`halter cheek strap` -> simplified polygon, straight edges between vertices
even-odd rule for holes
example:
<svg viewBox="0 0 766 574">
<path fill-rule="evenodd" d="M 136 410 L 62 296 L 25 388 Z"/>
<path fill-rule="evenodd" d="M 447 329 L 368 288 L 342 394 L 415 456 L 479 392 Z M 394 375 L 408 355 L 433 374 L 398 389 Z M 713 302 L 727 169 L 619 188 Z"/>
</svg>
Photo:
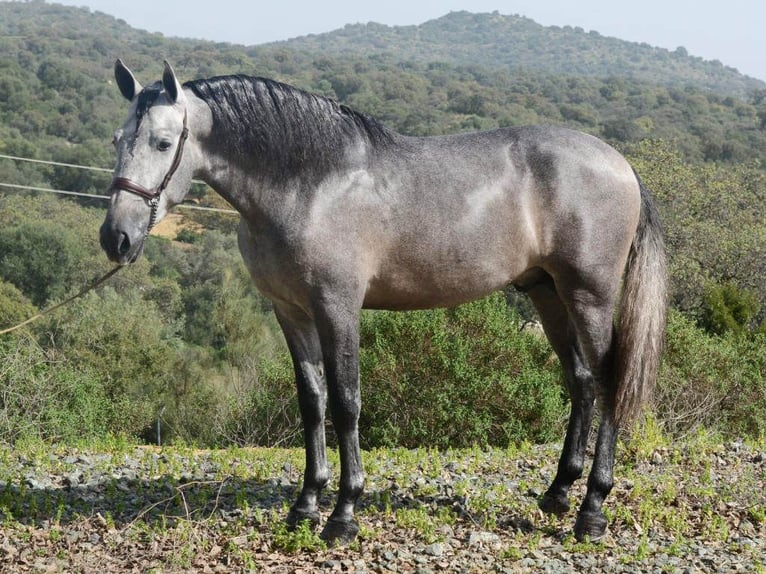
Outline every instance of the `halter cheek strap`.
<svg viewBox="0 0 766 574">
<path fill-rule="evenodd" d="M 111 193 L 118 191 L 124 191 L 138 195 L 147 200 L 151 209 L 150 218 L 146 233 L 148 234 L 156 222 L 157 211 L 159 206 L 159 200 L 162 193 L 167 187 L 181 163 L 185 143 L 188 137 L 187 113 L 184 109 L 183 127 L 172 163 L 168 171 L 159 186 L 152 190 L 148 189 L 140 184 L 123 177 L 116 177 L 112 180 L 109 191 Z"/>
</svg>

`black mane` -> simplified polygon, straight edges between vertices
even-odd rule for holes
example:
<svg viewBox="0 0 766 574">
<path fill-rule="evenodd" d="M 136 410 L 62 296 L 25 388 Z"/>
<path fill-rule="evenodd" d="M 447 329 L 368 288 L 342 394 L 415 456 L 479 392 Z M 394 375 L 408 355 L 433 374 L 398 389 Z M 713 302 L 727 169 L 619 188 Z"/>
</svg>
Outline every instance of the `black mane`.
<svg viewBox="0 0 766 574">
<path fill-rule="evenodd" d="M 361 141 L 373 146 L 384 145 L 390 140 L 393 134 L 371 117 L 357 112 L 328 98 L 316 95 L 270 79 L 240 75 L 231 75 L 191 81 L 183 85 L 208 104 L 213 115 L 216 146 L 222 146 L 233 161 L 246 166 L 257 164 L 260 173 L 278 178 L 324 175 L 344 160 L 344 152 L 349 146 Z"/>
</svg>

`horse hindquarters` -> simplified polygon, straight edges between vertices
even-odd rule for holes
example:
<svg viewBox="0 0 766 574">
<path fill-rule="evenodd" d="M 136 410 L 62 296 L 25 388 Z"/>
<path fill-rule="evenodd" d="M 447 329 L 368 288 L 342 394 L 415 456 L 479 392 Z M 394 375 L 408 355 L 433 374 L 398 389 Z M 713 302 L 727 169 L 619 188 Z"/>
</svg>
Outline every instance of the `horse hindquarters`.
<svg viewBox="0 0 766 574">
<path fill-rule="evenodd" d="M 585 449 L 592 420 L 595 398 L 599 400 L 601 419 L 593 465 L 589 476 L 586 496 L 580 508 L 574 531 L 577 540 L 599 540 L 606 532 L 607 523 L 601 508 L 613 485 L 614 454 L 619 427 L 636 416 L 655 381 L 664 326 L 667 285 L 664 250 L 658 218 L 646 189 L 641 185 L 641 213 L 625 267 L 620 306 L 619 330 L 615 331 L 612 322 L 614 296 L 598 296 L 592 281 L 559 281 L 558 285 L 551 278 L 534 286 L 529 293 L 539 312 L 549 339 L 561 362 L 572 403 L 569 425 L 556 477 L 539 504 L 545 512 L 561 514 L 569 510 L 568 491 L 573 482 L 582 475 Z M 604 284 L 604 293 L 612 292 L 612 287 Z"/>
</svg>

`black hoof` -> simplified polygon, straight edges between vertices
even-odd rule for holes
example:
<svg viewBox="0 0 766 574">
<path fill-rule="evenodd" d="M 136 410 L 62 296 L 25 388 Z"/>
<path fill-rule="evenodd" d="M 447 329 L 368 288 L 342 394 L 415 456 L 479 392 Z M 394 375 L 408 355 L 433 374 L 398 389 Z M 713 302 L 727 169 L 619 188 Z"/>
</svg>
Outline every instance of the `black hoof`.
<svg viewBox="0 0 766 574">
<path fill-rule="evenodd" d="M 346 546 L 352 543 L 356 538 L 359 531 L 358 523 L 354 520 L 348 521 L 343 521 L 330 517 L 319 537 L 330 546 Z"/>
<path fill-rule="evenodd" d="M 600 512 L 579 512 L 574 528 L 574 533 L 575 537 L 578 542 L 583 542 L 587 539 L 591 542 L 598 542 L 605 536 L 607 528 L 607 518 Z"/>
<path fill-rule="evenodd" d="M 553 494 L 547 492 L 539 499 L 538 504 L 539 508 L 545 513 L 560 516 L 568 513 L 570 509 L 570 503 L 568 497 L 562 494 Z"/>
<path fill-rule="evenodd" d="M 319 525 L 320 521 L 320 516 L 319 512 L 315 510 L 311 512 L 302 511 L 294 508 L 291 508 L 286 519 L 286 523 L 290 531 L 294 531 L 302 522 L 308 522 L 311 529 L 313 529 Z"/>
</svg>

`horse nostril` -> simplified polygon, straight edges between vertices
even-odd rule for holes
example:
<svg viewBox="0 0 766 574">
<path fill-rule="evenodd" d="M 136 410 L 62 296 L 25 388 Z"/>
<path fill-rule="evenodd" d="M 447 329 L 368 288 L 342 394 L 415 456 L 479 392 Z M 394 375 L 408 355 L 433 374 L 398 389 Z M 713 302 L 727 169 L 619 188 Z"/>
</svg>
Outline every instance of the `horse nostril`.
<svg viewBox="0 0 766 574">
<path fill-rule="evenodd" d="M 128 236 L 125 232 L 120 232 L 117 241 L 117 252 L 119 256 L 124 256 L 130 251 L 131 244 L 130 240 Z"/>
</svg>

